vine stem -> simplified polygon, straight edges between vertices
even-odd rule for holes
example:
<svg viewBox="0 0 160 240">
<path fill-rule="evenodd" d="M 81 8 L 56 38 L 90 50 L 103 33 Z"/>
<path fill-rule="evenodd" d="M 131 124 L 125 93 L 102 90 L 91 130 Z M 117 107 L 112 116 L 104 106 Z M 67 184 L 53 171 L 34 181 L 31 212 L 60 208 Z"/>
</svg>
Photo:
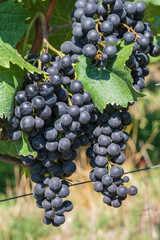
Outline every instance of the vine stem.
<svg viewBox="0 0 160 240">
<path fill-rule="evenodd" d="M 44 39 L 42 34 L 43 32 L 42 26 L 38 23 L 38 20 L 35 25 L 36 29 L 36 34 L 34 42 L 30 51 L 31 54 L 37 54 L 41 46 L 42 42 L 44 42 Z M 55 8 L 57 1 L 58 0 L 50 0 L 45 14 L 46 23 L 45 25 L 46 29 L 45 30 L 47 33 L 48 36 L 49 24 L 50 20 L 53 12 Z"/>
<path fill-rule="evenodd" d="M 32 28 L 33 27 L 35 22 L 39 15 L 39 13 L 36 14 L 36 15 L 32 20 L 29 25 L 29 27 L 26 34 L 23 45 L 22 57 L 24 57 L 26 51 L 28 39 L 29 39 L 30 32 Z"/>
<path fill-rule="evenodd" d="M 29 166 L 27 166 L 22 163 L 20 159 L 12 156 L 1 154 L 0 155 L 0 162 L 4 162 L 9 163 L 15 165 L 21 166 L 22 167 L 29 168 Z"/>
<path fill-rule="evenodd" d="M 67 24 L 53 27 L 50 27 L 49 32 L 48 34 L 51 35 L 57 30 L 68 28 L 69 28 L 73 25 L 70 23 Z"/>
</svg>

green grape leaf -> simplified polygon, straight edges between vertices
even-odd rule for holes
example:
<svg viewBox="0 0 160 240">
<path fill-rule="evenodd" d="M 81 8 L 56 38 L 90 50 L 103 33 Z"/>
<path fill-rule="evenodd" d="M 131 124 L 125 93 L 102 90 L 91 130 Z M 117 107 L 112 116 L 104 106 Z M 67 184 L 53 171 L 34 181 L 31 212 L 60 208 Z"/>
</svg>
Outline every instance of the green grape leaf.
<svg viewBox="0 0 160 240">
<path fill-rule="evenodd" d="M 24 132 L 22 132 L 22 138 L 19 140 L 15 142 L 10 141 L 12 140 L 2 141 L 0 139 L 0 153 L 2 154 L 6 154 L 14 156 L 19 156 L 21 155 L 26 156 L 31 155 L 35 157 L 36 157 L 37 153 L 32 149 L 30 143 L 29 143 L 27 134 Z"/>
<path fill-rule="evenodd" d="M 5 68 L 0 66 L 0 118 L 6 117 L 4 118 L 10 119 L 12 116 L 14 108 L 14 97 L 16 92 L 21 88 L 23 83 L 23 79 L 26 73 L 27 72 L 22 70 L 16 65 L 11 64 L 11 67 L 8 69 Z"/>
<path fill-rule="evenodd" d="M 92 96 L 95 106 L 102 112 L 106 105 L 111 104 L 121 105 L 123 107 L 127 107 L 129 101 L 130 102 L 137 101 L 137 98 L 144 96 L 143 94 L 138 92 L 133 88 L 132 84 L 133 80 L 132 80 L 130 71 L 125 65 L 125 63 L 128 59 L 132 52 L 133 48 L 133 44 L 127 45 L 125 46 L 123 42 L 120 46 L 120 49 L 115 57 L 114 57 L 108 63 L 106 68 L 99 68 L 91 64 L 91 60 L 83 56 L 78 57 L 79 61 L 80 62 L 76 64 L 75 69 L 77 75 L 77 79 L 81 81 L 84 85 L 84 89 L 90 92 Z"/>
<path fill-rule="evenodd" d="M 3 41 L 8 43 L 14 47 L 15 47 L 16 44 L 21 38 L 24 34 L 28 27 L 28 24 L 24 23 L 28 15 L 26 11 L 23 7 L 22 3 L 14 3 L 14 1 L 12 0 L 8 0 L 10 1 L 1 2 L 0 5 L 0 35 Z"/>
<path fill-rule="evenodd" d="M 5 68 L 10 68 L 10 63 L 17 64 L 22 70 L 26 69 L 27 70 L 31 73 L 35 73 L 33 72 L 39 73 L 43 73 L 41 70 L 33 66 L 29 63 L 24 60 L 20 55 L 12 46 L 7 43 L 4 43 L 1 38 L 0 41 L 0 66 L 4 67 Z"/>
<path fill-rule="evenodd" d="M 158 0 L 143 0 L 143 2 L 145 2 L 147 4 L 152 3 L 153 5 L 160 6 L 160 1 Z M 139 0 L 137 0 L 137 1 L 138 1 Z"/>
</svg>

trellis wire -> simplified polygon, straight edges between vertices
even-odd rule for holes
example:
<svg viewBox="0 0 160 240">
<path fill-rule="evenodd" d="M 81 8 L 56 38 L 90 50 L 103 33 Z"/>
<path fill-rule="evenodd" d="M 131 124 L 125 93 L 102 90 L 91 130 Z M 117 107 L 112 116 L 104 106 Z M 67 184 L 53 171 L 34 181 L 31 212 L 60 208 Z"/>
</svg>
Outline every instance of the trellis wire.
<svg viewBox="0 0 160 240">
<path fill-rule="evenodd" d="M 124 173 L 124 175 L 138 172 L 142 171 L 151 170 L 157 168 L 159 168 L 160 166 L 160 165 L 157 165 L 153 166 L 141 169 L 131 171 L 127 172 Z M 16 199 L 24 197 L 33 195 L 33 193 L 28 193 L 30 194 L 26 194 L 14 197 L 1 200 L 0 199 L 0 203 L 3 202 Z M 80 182 L 78 183 L 70 184 L 69 187 L 80 185 L 85 184 L 93 182 L 89 180 L 89 181 Z"/>
</svg>

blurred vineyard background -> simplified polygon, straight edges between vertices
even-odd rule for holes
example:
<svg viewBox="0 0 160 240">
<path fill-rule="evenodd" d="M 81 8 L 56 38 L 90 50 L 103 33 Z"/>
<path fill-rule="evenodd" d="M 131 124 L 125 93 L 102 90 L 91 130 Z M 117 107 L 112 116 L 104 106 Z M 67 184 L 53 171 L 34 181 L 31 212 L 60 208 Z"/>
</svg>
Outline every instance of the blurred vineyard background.
<svg viewBox="0 0 160 240">
<path fill-rule="evenodd" d="M 159 205 L 160 199 L 160 169 L 156 169 L 148 171 L 130 174 L 131 184 L 138 186 L 139 192 L 136 197 L 130 197 L 125 201 L 120 209 L 113 209 L 103 204 L 101 196 L 93 191 L 91 183 L 74 187 L 71 188 L 70 198 L 74 204 L 74 210 L 70 213 L 66 214 L 66 223 L 57 229 L 50 226 L 46 226 L 42 223 L 43 211 L 37 208 L 33 197 L 27 197 L 16 200 L 8 201 L 0 203 L 0 240 L 62 240 L 60 239 L 69 240 L 127 240 L 160 240 L 160 209 Z M 131 137 L 128 143 L 126 154 L 126 163 L 123 165 L 126 171 L 137 169 L 159 164 L 160 162 L 160 87 L 154 87 L 156 83 L 160 83 L 160 58 L 152 61 L 149 67 L 151 72 L 150 76 L 146 80 L 146 88 L 143 92 L 147 95 L 133 106 L 130 110 L 133 117 L 133 121 L 131 125 L 126 128 Z M 33 184 L 22 173 L 22 169 L 16 166 L 0 162 L 0 199 L 32 192 Z M 77 157 L 77 173 L 72 176 L 72 180 L 79 181 L 87 181 L 90 168 L 85 155 L 85 148 L 82 148 Z M 148 4 L 147 17 L 153 25 L 154 31 L 160 33 L 160 3 L 155 0 L 154 1 L 144 0 Z M 155 41 L 160 43 L 158 36 Z"/>
</svg>

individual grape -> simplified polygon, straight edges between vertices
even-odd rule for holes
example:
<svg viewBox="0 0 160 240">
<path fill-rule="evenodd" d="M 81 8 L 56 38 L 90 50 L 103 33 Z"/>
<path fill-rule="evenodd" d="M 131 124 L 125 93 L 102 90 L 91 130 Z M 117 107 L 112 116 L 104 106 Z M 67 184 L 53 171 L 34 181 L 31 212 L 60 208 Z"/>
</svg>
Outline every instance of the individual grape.
<svg viewBox="0 0 160 240">
<path fill-rule="evenodd" d="M 114 165 L 116 166 L 112 166 L 110 170 L 110 173 L 111 177 L 116 178 L 118 178 L 122 176 L 123 174 L 123 169 L 121 167 Z"/>
<path fill-rule="evenodd" d="M 97 5 L 93 2 L 89 2 L 87 3 L 86 4 L 84 10 L 86 16 L 91 16 L 95 14 L 97 10 Z"/>
<path fill-rule="evenodd" d="M 117 54 L 117 49 L 114 45 L 110 44 L 109 44 L 105 46 L 103 50 L 104 53 L 107 54 L 108 57 L 112 57 L 115 56 L 116 52 Z"/>
<path fill-rule="evenodd" d="M 96 179 L 102 179 L 103 176 L 108 173 L 108 172 L 107 168 L 103 167 L 105 168 L 95 167 L 94 172 L 94 176 L 95 174 Z"/>
<path fill-rule="evenodd" d="M 69 114 L 65 114 L 61 116 L 60 120 L 62 125 L 66 127 L 70 126 L 72 122 L 72 118 Z"/>
<path fill-rule="evenodd" d="M 136 3 L 134 3 L 127 1 L 124 3 L 124 9 L 126 10 L 127 14 L 127 15 L 131 15 L 136 13 L 137 9 L 137 8 L 135 4 Z"/>
<path fill-rule="evenodd" d="M 32 98 L 36 96 L 37 94 L 38 96 L 38 88 L 36 84 L 30 84 L 26 86 L 25 90 L 27 98 L 31 99 Z"/>
<path fill-rule="evenodd" d="M 51 75 L 50 78 L 50 82 L 54 88 L 55 87 L 56 87 L 60 85 L 61 83 L 62 85 L 63 80 L 63 76 L 62 78 L 61 74 L 53 74 L 55 75 Z"/>
<path fill-rule="evenodd" d="M 157 45 L 152 45 L 151 47 L 150 54 L 152 57 L 156 57 L 160 56 L 160 47 Z"/>
<path fill-rule="evenodd" d="M 43 219 L 43 223 L 47 225 L 51 224 L 52 222 L 52 220 L 47 218 L 44 216 Z"/>
<path fill-rule="evenodd" d="M 57 93 L 56 96 L 57 94 L 57 100 L 60 101 L 66 101 L 68 97 L 68 92 L 65 88 L 61 88 Z"/>
<path fill-rule="evenodd" d="M 108 161 L 107 157 L 101 156 L 98 155 L 97 157 L 96 155 L 95 162 L 98 167 L 105 167 L 105 166 L 108 162 Z"/>
<path fill-rule="evenodd" d="M 21 116 L 27 116 L 31 114 L 32 114 L 33 108 L 32 104 L 31 103 L 26 101 L 26 102 L 21 103 L 20 108 L 20 112 Z"/>
<path fill-rule="evenodd" d="M 136 195 L 138 191 L 138 190 L 135 186 L 131 186 L 128 190 L 128 194 L 132 196 Z"/>
<path fill-rule="evenodd" d="M 53 110 L 54 114 L 58 117 L 59 116 L 61 116 L 68 113 L 68 107 L 66 103 L 62 102 L 57 102 L 53 108 Z"/>
<path fill-rule="evenodd" d="M 45 105 L 45 101 L 43 97 L 39 96 L 37 96 L 32 99 L 32 104 L 35 109 L 38 110 L 42 109 Z"/>
<path fill-rule="evenodd" d="M 124 163 L 125 159 L 125 155 L 122 153 L 120 153 L 120 155 L 114 158 L 113 162 L 120 165 Z"/>
<path fill-rule="evenodd" d="M 79 118 L 79 122 L 82 124 L 87 124 L 89 122 L 91 117 L 90 118 L 90 114 L 86 111 L 82 111 L 80 114 Z"/>
<path fill-rule="evenodd" d="M 44 82 L 40 84 L 39 87 L 39 94 L 44 97 L 48 96 L 53 92 L 53 88 L 51 84 L 48 82 Z"/>
<path fill-rule="evenodd" d="M 119 155 L 120 151 L 120 146 L 118 144 L 112 143 L 108 146 L 108 147 L 107 151 L 108 149 L 108 154 L 113 157 L 115 157 Z"/>
<path fill-rule="evenodd" d="M 40 118 L 36 118 L 35 120 L 34 118 L 34 124 L 36 129 L 40 129 L 43 128 L 44 124 L 44 120 Z"/>
<path fill-rule="evenodd" d="M 98 137 L 98 144 L 102 147 L 108 147 L 111 142 L 111 138 L 109 136 L 101 135 Z"/>
<path fill-rule="evenodd" d="M 107 5 L 103 4 L 105 3 L 99 2 L 97 5 L 97 14 L 101 16 L 103 16 L 107 15 L 108 9 Z"/>
<path fill-rule="evenodd" d="M 96 143 L 95 145 L 94 143 L 93 150 L 95 154 L 105 156 L 107 153 L 107 148 L 103 147 L 101 147 Z"/>
<path fill-rule="evenodd" d="M 60 71 L 58 69 L 52 66 L 47 69 L 47 72 L 49 75 L 56 74 Z"/>
<path fill-rule="evenodd" d="M 108 43 L 115 43 L 115 45 L 118 41 L 117 38 L 113 35 L 109 35 L 111 36 L 106 37 L 105 42 Z M 105 57 L 107 60 L 108 56 L 109 55 L 105 54 L 103 54 L 103 58 L 105 61 Z M 104 56 L 106 55 L 106 57 Z"/>
<path fill-rule="evenodd" d="M 115 194 L 117 190 L 117 188 L 116 184 L 113 183 L 112 185 L 108 186 L 108 192 L 112 194 L 112 193 Z"/>
<path fill-rule="evenodd" d="M 103 22 L 100 27 L 101 31 L 107 34 L 111 33 L 113 30 L 113 23 L 110 21 L 107 20 Z"/>
<path fill-rule="evenodd" d="M 119 186 L 117 189 L 117 193 L 118 197 L 120 197 L 122 199 L 126 197 L 128 192 L 128 191 L 126 187 L 122 185 L 123 186 Z"/>
<path fill-rule="evenodd" d="M 38 195 L 44 194 L 45 190 L 45 186 L 43 184 L 39 183 L 37 183 L 34 187 L 34 192 Z"/>
<path fill-rule="evenodd" d="M 70 54 L 72 52 L 72 48 L 73 44 L 71 41 L 68 41 L 64 42 L 61 46 L 61 51 L 65 54 Z"/>
<path fill-rule="evenodd" d="M 50 198 L 54 199 L 56 197 L 56 193 L 49 188 L 46 188 L 45 191 L 45 196 L 46 198 Z"/>
<path fill-rule="evenodd" d="M 111 206 L 111 198 L 107 196 L 104 196 L 103 198 L 103 202 L 108 205 Z"/>
<path fill-rule="evenodd" d="M 69 150 L 71 145 L 71 144 L 70 140 L 66 138 L 62 138 L 62 140 L 61 138 L 58 144 L 58 149 L 60 152 L 64 152 Z"/>
<path fill-rule="evenodd" d="M 19 130 L 11 130 L 9 131 L 8 132 L 8 136 L 10 140 L 14 142 L 20 140 L 22 136 L 21 131 Z"/>
<path fill-rule="evenodd" d="M 123 181 L 127 183 L 128 181 L 129 183 L 129 179 L 130 180 L 128 176 L 124 176 L 123 179 Z"/>
<path fill-rule="evenodd" d="M 77 18 L 75 19 L 79 21 L 84 14 L 84 9 L 83 8 L 79 8 L 75 10 L 74 15 L 74 17 Z M 74 35 L 74 34 L 73 33 L 73 35 Z"/>
<path fill-rule="evenodd" d="M 136 8 L 136 12 L 140 14 L 144 12 L 146 10 L 146 6 L 144 2 L 140 1 L 136 1 L 138 2 L 135 2 Z"/>
<path fill-rule="evenodd" d="M 62 184 L 60 179 L 56 177 L 52 177 L 54 178 L 51 178 L 49 182 L 49 186 L 52 191 L 57 191 L 61 188 Z"/>
<path fill-rule="evenodd" d="M 112 131 L 111 127 L 106 123 L 104 123 L 103 125 L 102 123 L 100 130 L 102 134 L 109 136 L 111 135 Z"/>
<path fill-rule="evenodd" d="M 53 219 L 55 215 L 55 214 L 54 210 L 48 210 L 50 211 L 45 211 L 45 217 L 48 219 Z"/>
<path fill-rule="evenodd" d="M 113 180 L 111 176 L 107 174 L 106 174 L 102 177 L 102 181 L 103 185 L 108 187 L 109 186 L 112 184 Z"/>
<path fill-rule="evenodd" d="M 51 61 L 51 57 L 49 53 L 44 53 L 40 55 L 40 59 L 42 63 L 49 63 Z"/>
<path fill-rule="evenodd" d="M 112 132 L 111 136 L 112 140 L 116 143 L 120 143 L 124 138 L 123 132 L 118 130 L 116 130 Z"/>
<path fill-rule="evenodd" d="M 19 106 L 22 102 L 28 101 L 27 100 L 27 99 L 25 91 L 20 91 L 16 94 L 15 99 L 15 100 Z"/>
<path fill-rule="evenodd" d="M 56 141 L 46 141 L 45 147 L 47 151 L 52 152 L 57 150 L 58 146 L 58 142 Z"/>
<path fill-rule="evenodd" d="M 126 24 L 128 26 L 132 26 L 133 22 L 133 16 L 126 16 L 123 21 L 125 25 Z M 136 20 L 138 20 L 137 18 Z M 135 16 L 135 15 L 134 14 L 134 16 Z"/>
<path fill-rule="evenodd" d="M 58 197 L 55 197 L 52 201 L 51 203 L 52 207 L 57 208 L 61 207 L 63 205 L 63 201 L 62 198 Z"/>
<path fill-rule="evenodd" d="M 32 146 L 37 150 L 42 150 L 44 148 L 45 144 L 45 138 L 43 136 L 39 135 L 35 137 L 32 139 Z"/>
<path fill-rule="evenodd" d="M 65 216 L 63 215 L 58 215 L 56 214 L 53 220 L 53 224 L 54 223 L 59 226 L 60 225 L 64 223 L 65 221 Z"/>
<path fill-rule="evenodd" d="M 74 118 L 79 116 L 80 112 L 80 110 L 78 106 L 74 105 L 73 105 L 69 107 L 68 109 L 68 113 L 71 117 L 75 117 Z"/>
<path fill-rule="evenodd" d="M 103 190 L 103 185 L 101 181 L 98 181 L 94 182 L 94 183 L 93 187 L 96 192 L 102 192 Z"/>
<path fill-rule="evenodd" d="M 31 164 L 33 165 L 30 166 L 30 170 L 33 174 L 35 172 L 36 173 L 40 172 L 42 170 L 42 166 L 41 162 L 37 161 Z"/>
<path fill-rule="evenodd" d="M 108 123 L 110 127 L 115 129 L 120 127 L 122 122 L 121 123 L 121 119 L 117 113 L 115 113 L 111 114 L 111 116 L 109 118 Z"/>
<path fill-rule="evenodd" d="M 71 99 L 71 101 L 73 105 L 77 105 L 77 106 L 81 107 L 84 103 L 83 95 L 82 95 L 78 93 L 77 93 L 73 95 Z"/>
<path fill-rule="evenodd" d="M 60 190 L 58 192 L 58 196 L 62 198 L 64 198 L 68 196 L 70 192 L 69 187 L 63 184 L 62 185 L 62 186 Z"/>
<path fill-rule="evenodd" d="M 115 0 L 115 2 L 114 3 L 110 5 L 111 10 L 116 13 L 120 11 L 121 11 L 121 10 L 123 7 L 123 2 L 120 0 Z"/>
<path fill-rule="evenodd" d="M 134 27 L 134 31 L 139 33 L 143 33 L 144 31 L 144 26 L 143 22 L 139 21 L 136 21 L 133 26 Z"/>
<path fill-rule="evenodd" d="M 34 129 L 35 123 L 35 119 L 31 116 L 25 116 L 25 118 L 24 116 L 20 122 L 20 126 L 22 130 L 23 129 L 25 131 L 32 131 Z"/>
<path fill-rule="evenodd" d="M 83 48 L 83 55 L 87 57 L 94 57 L 95 56 L 97 51 L 96 47 L 92 44 L 86 44 Z"/>
<path fill-rule="evenodd" d="M 52 111 L 50 107 L 46 105 L 45 106 L 43 109 L 37 111 L 37 113 L 38 117 L 42 118 L 44 120 L 49 119 L 51 117 Z"/>
<path fill-rule="evenodd" d="M 71 201 L 67 200 L 66 201 L 65 200 L 63 204 L 65 208 L 66 213 L 67 212 L 69 212 L 73 209 L 73 205 Z"/>
<path fill-rule="evenodd" d="M 130 32 L 126 32 L 123 36 L 123 38 L 126 42 L 130 43 L 134 41 L 135 37 L 134 33 Z"/>
<path fill-rule="evenodd" d="M 82 29 L 86 32 L 88 32 L 93 29 L 95 28 L 96 24 L 94 19 L 90 17 L 85 17 L 85 19 L 81 20 Z"/>
<path fill-rule="evenodd" d="M 55 152 L 48 152 L 48 159 L 52 161 L 55 161 L 59 159 L 60 155 L 58 151 L 53 151 Z"/>
<path fill-rule="evenodd" d="M 82 28 L 81 24 L 78 25 L 77 24 L 75 28 L 74 26 L 72 33 L 75 37 L 80 38 L 82 38 L 84 34 Z"/>
<path fill-rule="evenodd" d="M 85 135 L 83 135 L 79 137 L 81 147 L 82 146 L 87 146 L 89 142 L 89 140 L 87 136 Z"/>
<path fill-rule="evenodd" d="M 52 208 L 51 202 L 49 200 L 45 199 L 42 201 L 42 207 L 46 210 L 51 210 Z"/>
<path fill-rule="evenodd" d="M 32 173 L 34 174 L 31 174 L 31 180 L 36 183 L 42 183 L 43 179 L 43 177 L 36 173 Z"/>
<path fill-rule="evenodd" d="M 70 162 L 65 162 L 63 165 L 63 170 L 65 174 L 69 175 L 75 172 L 76 170 L 76 166 L 74 162 L 72 162 L 68 161 Z"/>
<path fill-rule="evenodd" d="M 118 26 L 120 22 L 120 17 L 118 15 L 113 13 L 114 14 L 110 14 L 107 19 L 109 21 L 112 23 L 114 27 Z"/>
<path fill-rule="evenodd" d="M 72 79 L 70 86 L 71 91 L 74 93 L 83 93 L 83 89 L 84 87 L 82 83 L 80 81 L 76 80 L 77 81 L 73 80 Z"/>
<path fill-rule="evenodd" d="M 119 198 L 115 198 L 111 201 L 111 205 L 116 208 L 120 207 L 122 204 L 121 200 Z"/>
<path fill-rule="evenodd" d="M 45 103 L 48 107 L 52 108 L 56 103 L 57 99 L 57 96 L 53 93 L 48 96 L 44 97 L 45 101 Z"/>
</svg>

